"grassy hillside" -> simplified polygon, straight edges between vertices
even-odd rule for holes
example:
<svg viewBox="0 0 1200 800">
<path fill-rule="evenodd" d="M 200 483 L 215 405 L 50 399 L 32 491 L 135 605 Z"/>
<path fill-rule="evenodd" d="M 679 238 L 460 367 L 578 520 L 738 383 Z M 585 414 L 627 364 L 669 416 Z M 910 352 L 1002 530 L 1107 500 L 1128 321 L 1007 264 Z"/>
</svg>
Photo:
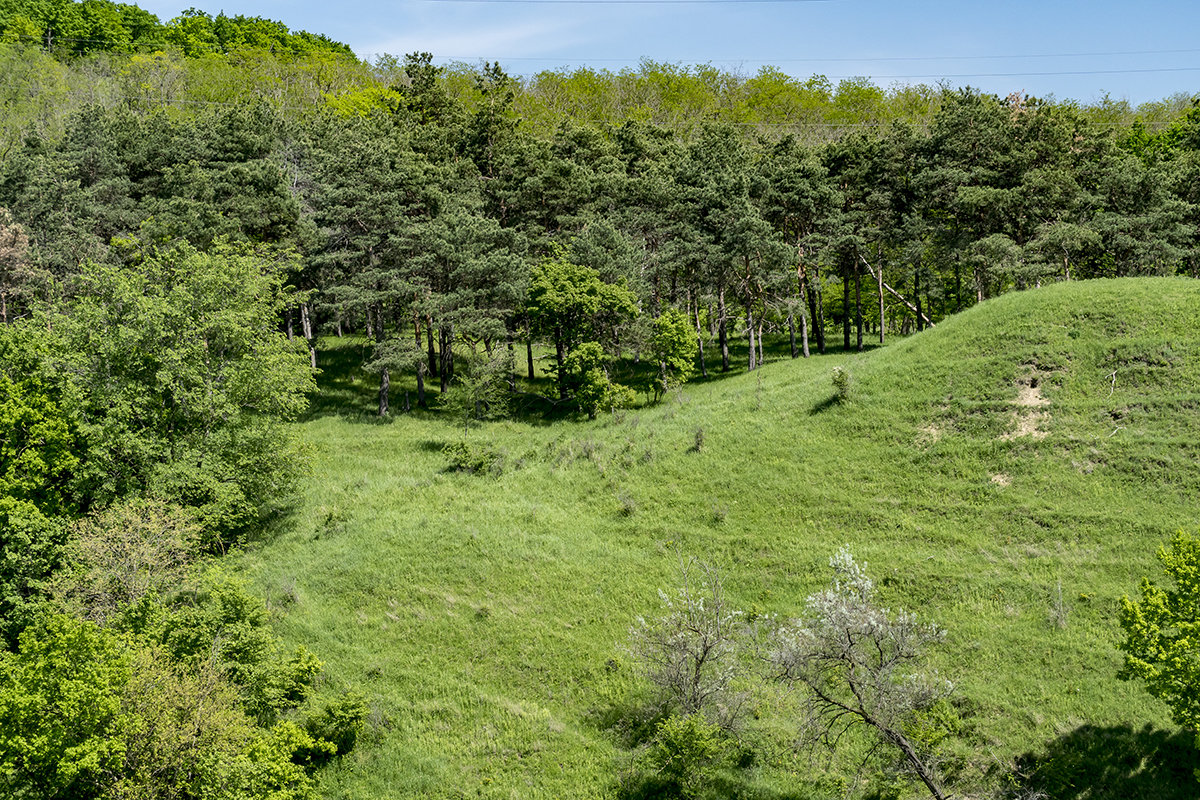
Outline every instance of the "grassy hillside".
<svg viewBox="0 0 1200 800">
<path fill-rule="evenodd" d="M 723 571 L 731 598 L 742 608 L 788 616 L 828 579 L 827 558 L 843 543 L 868 564 L 889 604 L 914 609 L 949 630 L 936 666 L 957 683 L 976 781 L 1029 784 L 1059 798 L 1193 797 L 1191 744 L 1139 687 L 1118 681 L 1116 600 L 1157 568 L 1153 552 L 1174 530 L 1200 524 L 1200 283 L 1166 279 L 1063 284 L 1001 297 L 904 341 L 868 353 L 771 362 L 759 372 L 706 382 L 657 407 L 584 422 L 487 424 L 466 438 L 500 455 L 491 475 L 449 473 L 442 446 L 463 439 L 454 421 L 413 414 L 381 424 L 326 400 L 303 429 L 316 465 L 287 529 L 249 548 L 236 562 L 277 608 L 285 635 L 321 653 L 333 688 L 354 687 L 366 694 L 375 712 L 367 741 L 323 779 L 328 797 L 608 797 L 630 755 L 609 724 L 637 700 L 642 681 L 626 650 L 631 623 L 661 609 L 656 590 L 677 585 L 680 554 L 702 557 Z M 840 796 L 818 765 L 780 745 L 740 776 L 744 794 L 762 797 Z M 368 379 L 329 375 L 326 396 L 370 403 Z M 852 373 L 851 403 L 834 403 L 830 374 L 836 364 Z M 765 707 L 759 725 L 785 744 L 790 719 Z"/>
</svg>

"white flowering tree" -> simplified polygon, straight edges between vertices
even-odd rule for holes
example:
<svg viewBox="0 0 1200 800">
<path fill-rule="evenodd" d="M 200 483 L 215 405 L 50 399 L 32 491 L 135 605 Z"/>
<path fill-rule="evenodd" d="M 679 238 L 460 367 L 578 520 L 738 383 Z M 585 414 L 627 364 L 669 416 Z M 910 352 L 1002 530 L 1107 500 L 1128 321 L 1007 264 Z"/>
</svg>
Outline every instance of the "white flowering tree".
<svg viewBox="0 0 1200 800">
<path fill-rule="evenodd" d="M 919 670 L 925 648 L 942 640 L 945 632 L 933 625 L 919 622 L 913 614 L 901 610 L 893 612 L 878 605 L 874 583 L 844 547 L 830 561 L 835 575 L 829 587 L 808 597 L 803 617 L 777 628 L 770 657 L 777 679 L 803 692 L 806 712 L 805 733 L 814 741 L 833 745 L 848 731 L 859 727 L 875 737 L 878 744 L 896 748 L 906 764 L 937 800 L 946 798 L 929 756 L 908 733 L 916 716 L 949 694 L 951 684 Z"/>
</svg>

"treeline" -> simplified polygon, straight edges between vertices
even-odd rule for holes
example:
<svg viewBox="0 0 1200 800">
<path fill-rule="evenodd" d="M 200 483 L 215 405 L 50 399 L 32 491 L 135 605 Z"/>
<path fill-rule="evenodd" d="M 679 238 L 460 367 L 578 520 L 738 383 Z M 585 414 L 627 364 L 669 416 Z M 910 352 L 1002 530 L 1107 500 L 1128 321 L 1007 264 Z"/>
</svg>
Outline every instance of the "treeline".
<svg viewBox="0 0 1200 800">
<path fill-rule="evenodd" d="M 217 53 L 225 54 L 248 48 L 265 49 L 282 55 L 324 50 L 352 57 L 349 47 L 323 36 L 301 31 L 292 32 L 283 23 L 258 17 L 213 15 L 192 8 L 164 24 L 154 15 L 134 5 L 101 0 L 3 0 L 0 4 L 0 41 L 38 46 L 58 57 L 69 58 L 104 52 L 131 53 L 176 48 L 191 57 Z"/>
<path fill-rule="evenodd" d="M 1199 109 L 1189 108 L 1164 127 L 1113 123 L 1075 105 L 944 88 L 911 119 L 896 114 L 887 125 L 850 128 L 828 141 L 806 143 L 794 132 L 718 118 L 675 126 L 637 118 L 595 125 L 565 108 L 553 130 L 524 116 L 551 78 L 524 87 L 492 64 L 465 76 L 421 54 L 367 68 L 346 66 L 325 90 L 303 80 L 315 103 L 299 109 L 266 92 L 245 101 L 199 105 L 133 102 L 88 104 L 66 119 L 61 135 L 31 129 L 5 160 L 0 193 L 12 245 L 0 286 L 4 317 L 19 317 L 39 299 L 70 292 L 82 263 L 127 264 L 183 243 L 201 251 L 239 241 L 298 255 L 300 266 L 290 278 L 297 302 L 286 325 L 314 348 L 317 334 L 358 331 L 375 342 L 369 365 L 380 377 L 379 413 L 388 413 L 391 377 L 404 372 L 424 405 L 430 380 L 443 395 L 471 377 L 458 369 L 466 351 L 527 362 L 521 372 L 533 376 L 534 343 L 553 346 L 558 398 L 575 397 L 583 374 L 622 354 L 670 360 L 654 343 L 653 323 L 671 310 L 692 327 L 701 372 L 707 370 L 706 348 L 729 370 L 731 340 L 744 338 L 751 370 L 763 361 L 763 338 L 783 333 L 797 356 L 832 344 L 861 348 L 869 338 L 916 331 L 989 296 L 1056 280 L 1144 274 L 1197 274 Z M 311 74 L 311 61 L 265 70 L 267 61 L 231 66 L 260 88 Z M 570 367 L 573 350 L 587 342 L 600 345 L 604 355 Z M 665 84 L 688 85 L 671 67 L 645 67 Z M 555 292 L 533 291 L 559 265 Z M 175 69 L 165 55 L 151 70 Z"/>
</svg>

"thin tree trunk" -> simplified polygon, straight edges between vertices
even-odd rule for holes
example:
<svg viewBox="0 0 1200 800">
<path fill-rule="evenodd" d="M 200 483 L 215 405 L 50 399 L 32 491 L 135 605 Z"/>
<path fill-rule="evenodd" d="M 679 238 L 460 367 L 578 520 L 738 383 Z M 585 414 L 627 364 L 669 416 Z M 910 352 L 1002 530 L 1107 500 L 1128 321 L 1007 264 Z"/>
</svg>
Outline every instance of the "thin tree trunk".
<svg viewBox="0 0 1200 800">
<path fill-rule="evenodd" d="M 799 286 L 801 325 L 802 352 L 805 359 L 810 357 L 808 329 L 808 322 L 806 314 L 806 304 L 809 293 L 807 289 L 807 274 L 803 260 L 804 254 L 803 249 L 798 246 L 798 267 L 797 271 Z"/>
<path fill-rule="evenodd" d="M 746 321 L 749 346 L 748 351 L 748 370 L 752 371 L 756 369 L 755 329 L 754 323 L 749 305 L 747 305 L 746 314 Z"/>
<path fill-rule="evenodd" d="M 798 355 L 797 343 L 794 308 L 789 307 L 788 319 L 787 320 L 789 335 L 790 354 L 792 359 L 796 359 Z"/>
<path fill-rule="evenodd" d="M 526 340 L 527 370 L 528 379 L 532 382 L 535 378 L 535 370 L 531 336 L 527 336 Z"/>
<path fill-rule="evenodd" d="M 507 347 L 509 355 L 509 364 L 510 368 L 509 375 L 509 383 L 510 391 L 514 393 L 517 392 L 516 383 L 517 378 L 515 364 L 515 345 L 513 332 L 511 329 L 507 331 Z"/>
<path fill-rule="evenodd" d="M 565 347 L 561 327 L 555 331 L 556 361 L 556 365 L 557 369 L 556 376 L 559 386 L 559 399 L 564 401 L 567 397 L 567 391 L 565 381 L 566 377 L 564 373 L 565 366 Z"/>
<path fill-rule="evenodd" d="M 722 356 L 722 372 L 729 372 L 729 351 L 727 333 L 727 313 L 724 288 L 720 287 L 718 295 L 718 338 Z"/>
<path fill-rule="evenodd" d="M 918 333 L 924 329 L 923 324 L 925 317 L 922 311 L 920 295 L 919 274 L 914 270 L 914 291 L 915 309 L 917 317 L 916 326 Z"/>
<path fill-rule="evenodd" d="M 706 361 L 704 351 L 704 338 L 702 334 L 702 327 L 698 300 L 694 305 L 696 332 L 697 330 L 698 355 L 700 370 L 703 378 L 708 378 L 707 374 Z"/>
<path fill-rule="evenodd" d="M 390 376 L 389 370 L 386 366 L 381 368 L 380 372 L 381 384 L 379 394 L 379 405 L 378 416 L 383 417 L 388 416 L 389 408 Z M 382 343 L 384 339 L 384 331 L 382 321 L 383 316 L 380 308 L 375 307 L 376 324 L 375 329 L 377 345 Z"/>
<path fill-rule="evenodd" d="M 426 315 L 427 359 L 428 357 L 429 372 L 432 377 L 440 377 L 440 370 L 435 346 L 433 324 L 430 316 Z"/>
<path fill-rule="evenodd" d="M 825 324 L 823 298 L 823 291 L 818 270 L 814 269 L 813 284 L 816 288 L 815 297 L 814 328 L 816 335 L 819 354 L 824 354 L 826 350 Z M 812 293 L 810 293 L 810 302 L 813 302 Z"/>
<path fill-rule="evenodd" d="M 302 330 L 308 347 L 310 358 L 310 363 L 313 370 L 317 369 L 317 352 L 315 346 L 313 329 L 309 304 L 307 302 L 300 305 L 300 310 Z"/>
<path fill-rule="evenodd" d="M 863 349 L 863 318 L 861 300 L 861 272 L 856 262 L 855 265 L 854 273 L 855 293 L 856 343 L 857 351 L 861 352 Z"/>
<path fill-rule="evenodd" d="M 443 395 L 448 391 L 453 379 L 453 352 L 452 348 L 453 334 L 452 326 L 446 325 L 439 329 L 438 341 L 440 350 L 439 372 L 440 386 L 440 391 Z"/>
<path fill-rule="evenodd" d="M 885 334 L 884 330 L 885 310 L 884 293 L 883 270 L 883 262 L 881 259 L 877 277 L 878 281 L 879 313 L 879 344 L 883 346 Z"/>
<path fill-rule="evenodd" d="M 877 277 L 881 286 L 904 304 L 908 309 L 921 318 L 926 326 L 930 327 L 934 327 L 934 323 L 921 311 L 919 304 L 915 305 L 882 280 L 882 267 L 878 273 Z M 874 268 L 864 259 L 860 256 L 863 264 L 867 266 L 872 275 L 876 275 Z M 918 291 L 917 275 L 914 271 L 914 293 Z M 917 297 L 919 302 L 919 293 Z"/>
<path fill-rule="evenodd" d="M 844 351 L 849 351 L 850 347 L 850 329 L 851 325 L 850 308 L 850 288 L 849 271 L 843 268 L 842 276 L 843 280 L 843 345 Z"/>
</svg>

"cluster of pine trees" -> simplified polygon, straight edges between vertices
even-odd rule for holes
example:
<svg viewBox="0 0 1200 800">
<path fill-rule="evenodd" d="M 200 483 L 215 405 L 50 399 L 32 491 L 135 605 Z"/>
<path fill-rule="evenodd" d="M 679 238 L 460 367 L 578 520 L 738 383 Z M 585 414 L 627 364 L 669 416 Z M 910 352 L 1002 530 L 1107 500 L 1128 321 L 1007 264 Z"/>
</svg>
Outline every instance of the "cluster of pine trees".
<svg viewBox="0 0 1200 800">
<path fill-rule="evenodd" d="M 762 360 L 764 336 L 787 333 L 794 354 L 825 349 L 839 326 L 843 347 L 862 347 L 865 337 L 919 329 L 986 297 L 1057 279 L 1196 272 L 1199 109 L 1189 107 L 1153 129 L 1139 120 L 1113 121 L 1111 109 L 945 89 L 914 104 L 911 91 L 875 92 L 774 78 L 810 100 L 811 112 L 784 104 L 795 122 L 739 121 L 764 74 L 742 81 L 655 65 L 582 83 L 551 72 L 522 84 L 493 64 L 472 70 L 436 67 L 427 53 L 367 66 L 330 51 L 319 58 L 242 48 L 230 55 L 120 55 L 126 66 L 68 115 L 13 119 L 0 185 L 10 249 L 0 280 L 5 315 L 19 316 L 26 300 L 66 291 L 83 263 L 123 264 L 183 242 L 204 252 L 221 242 L 240 241 L 298 255 L 292 326 L 312 345 L 318 332 L 359 331 L 376 342 L 371 363 L 381 377 L 380 413 L 387 413 L 389 376 L 399 369 L 415 378 L 419 404 L 431 379 L 444 394 L 456 379 L 456 347 L 487 352 L 521 342 L 531 363 L 534 339 L 555 346 L 560 393 L 566 396 L 566 360 L 574 346 L 530 293 L 533 270 L 560 257 L 608 286 L 633 292 L 631 314 L 589 310 L 584 341 L 598 342 L 611 354 L 651 352 L 653 322 L 671 309 L 691 322 L 705 370 L 704 347 L 716 347 L 727 370 L 731 337 L 745 337 L 751 370 Z M 829 123 L 855 95 L 874 122 Z M 678 110 L 709 102 L 727 112 L 679 121 Z M 143 90 L 154 85 L 171 86 L 152 102 Z"/>
<path fill-rule="evenodd" d="M 743 338 L 749 370 L 762 364 L 765 338 L 789 342 L 794 355 L 910 332 L 993 295 L 1058 280 L 1200 271 L 1200 108 L 1180 98 L 1135 110 L 1109 101 L 1089 106 L 926 86 L 881 90 L 864 81 L 797 80 L 771 69 L 749 76 L 648 62 L 625 72 L 559 71 L 517 81 L 494 64 L 437 66 L 428 53 L 361 63 L 343 45 L 266 20 L 189 12 L 165 24 L 135 7 L 98 0 L 0 0 L 0 507 L 0 751 L 0 790 L 50 796 L 311 797 L 315 768 L 352 746 L 367 712 L 356 695 L 315 696 L 316 658 L 280 652 L 263 605 L 206 565 L 281 508 L 298 465 L 283 422 L 304 410 L 322 335 L 361 334 L 369 344 L 363 366 L 379 379 L 378 413 L 389 414 L 394 376 L 470 416 L 501 407 L 546 347 L 554 399 L 592 414 L 633 400 L 610 367 L 617 358 L 650 363 L 640 388 L 659 394 L 697 370 L 732 369 L 731 344 Z"/>
</svg>

